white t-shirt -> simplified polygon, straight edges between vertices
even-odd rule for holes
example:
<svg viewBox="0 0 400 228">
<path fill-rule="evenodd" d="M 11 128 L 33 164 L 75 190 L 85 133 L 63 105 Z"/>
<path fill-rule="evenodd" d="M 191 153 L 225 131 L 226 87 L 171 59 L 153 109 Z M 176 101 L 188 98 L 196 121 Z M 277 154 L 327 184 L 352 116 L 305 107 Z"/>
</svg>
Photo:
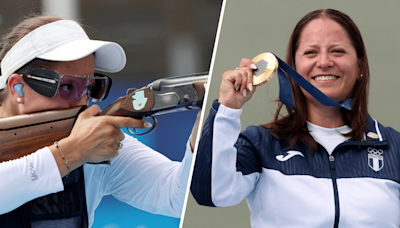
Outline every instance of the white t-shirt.
<svg viewBox="0 0 400 228">
<path fill-rule="evenodd" d="M 345 137 L 341 134 L 345 134 L 350 132 L 351 128 L 346 125 L 341 127 L 335 128 L 325 128 L 311 123 L 307 121 L 307 126 L 311 136 L 313 137 L 316 142 L 320 144 L 325 148 L 329 155 L 331 155 L 334 149 L 340 144 L 344 142 L 349 139 L 349 137 Z"/>
</svg>

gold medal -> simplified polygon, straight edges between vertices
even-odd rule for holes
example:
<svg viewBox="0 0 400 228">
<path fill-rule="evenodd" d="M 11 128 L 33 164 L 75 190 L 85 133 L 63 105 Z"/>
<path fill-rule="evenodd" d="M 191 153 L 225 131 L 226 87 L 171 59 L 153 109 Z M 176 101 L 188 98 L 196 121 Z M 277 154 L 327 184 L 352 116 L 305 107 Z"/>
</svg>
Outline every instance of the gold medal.
<svg viewBox="0 0 400 228">
<path fill-rule="evenodd" d="M 256 65 L 258 69 L 253 71 L 253 85 L 256 86 L 261 85 L 267 82 L 272 78 L 273 74 L 277 71 L 278 67 L 278 62 L 277 58 L 271 53 L 267 52 L 259 55 L 254 58 L 253 57 L 253 61 Z"/>
</svg>

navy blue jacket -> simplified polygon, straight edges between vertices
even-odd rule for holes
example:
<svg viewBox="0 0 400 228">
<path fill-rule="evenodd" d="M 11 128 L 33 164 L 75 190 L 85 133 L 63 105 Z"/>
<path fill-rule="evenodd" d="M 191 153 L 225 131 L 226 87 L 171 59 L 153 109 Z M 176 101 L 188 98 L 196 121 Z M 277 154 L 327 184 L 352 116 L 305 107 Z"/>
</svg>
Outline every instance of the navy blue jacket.
<svg viewBox="0 0 400 228">
<path fill-rule="evenodd" d="M 210 206 L 232 206 L 247 198 L 251 215 L 251 227 L 399 227 L 400 223 L 400 147 L 400 133 L 391 128 L 385 127 L 370 117 L 365 137 L 367 142 L 347 141 L 338 145 L 330 156 L 322 146 L 318 144 L 318 152 L 313 154 L 306 144 L 298 144 L 289 148 L 289 140 L 278 140 L 272 136 L 268 130 L 258 126 L 250 126 L 240 134 L 240 111 L 227 108 L 215 101 L 203 129 L 196 160 L 191 188 L 192 193 L 199 204 Z"/>
</svg>

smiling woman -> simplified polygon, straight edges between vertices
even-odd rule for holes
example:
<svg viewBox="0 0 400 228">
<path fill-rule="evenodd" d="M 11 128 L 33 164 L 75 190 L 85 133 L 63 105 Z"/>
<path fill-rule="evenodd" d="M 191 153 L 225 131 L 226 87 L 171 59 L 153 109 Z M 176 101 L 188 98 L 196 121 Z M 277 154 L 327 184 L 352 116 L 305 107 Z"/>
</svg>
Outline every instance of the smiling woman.
<svg viewBox="0 0 400 228">
<path fill-rule="evenodd" d="M 326 95 L 338 102 L 340 102 L 351 96 L 356 80 L 360 79 L 360 70 L 358 66 L 358 60 L 355 49 L 352 44 L 346 30 L 341 27 L 338 23 L 331 19 L 327 18 L 315 19 L 305 26 L 299 41 L 299 45 L 295 55 L 295 64 L 297 72 Z M 302 90 L 306 97 L 309 110 L 309 115 L 313 113 L 314 106 L 320 107 L 322 104 L 309 95 L 303 88 Z M 335 123 L 329 123 L 324 121 L 320 121 L 316 124 L 326 127 L 336 127 L 341 126 L 345 123 L 336 121 L 332 117 L 328 119 Z M 334 112 L 330 114 L 337 116 Z"/>
<path fill-rule="evenodd" d="M 251 227 L 398 227 L 400 223 L 400 178 L 399 132 L 383 126 L 369 116 L 367 108 L 369 77 L 369 70 L 366 52 L 360 31 L 349 16 L 337 10 L 327 9 L 313 11 L 304 16 L 296 25 L 290 38 L 286 58 L 286 62 L 317 89 L 338 103 L 350 98 L 352 102 L 350 110 L 340 106 L 325 106 L 290 78 L 289 90 L 293 91 L 294 108 L 280 101 L 273 122 L 259 126 L 251 126 L 241 132 L 240 116 L 242 112 L 242 106 L 251 99 L 256 89 L 253 85 L 253 70 L 258 68 L 252 60 L 243 58 L 238 69 L 224 72 L 219 92 L 219 97 L 213 104 L 204 126 L 195 164 L 191 188 L 193 195 L 199 204 L 217 207 L 223 207 L 235 205 L 246 199 L 251 213 Z M 286 112 L 281 112 L 282 107 L 286 107 Z"/>
<path fill-rule="evenodd" d="M 307 80 L 329 97 L 338 102 L 342 101 L 347 98 L 352 98 L 352 110 L 348 111 L 344 109 L 324 106 L 317 101 L 289 77 L 293 94 L 295 112 L 287 107 L 289 115 L 279 119 L 280 109 L 284 106 L 280 105 L 275 115 L 275 121 L 263 126 L 274 131 L 279 139 L 290 138 L 291 146 L 301 140 L 308 143 L 314 152 L 318 146 L 304 126 L 307 121 L 323 127 L 333 128 L 345 125 L 351 126 L 352 130 L 345 135 L 356 140 L 362 140 L 367 127 L 368 117 L 367 105 L 369 84 L 369 69 L 368 60 L 363 40 L 360 31 L 351 18 L 347 15 L 335 10 L 328 9 L 326 10 L 316 10 L 304 16 L 295 27 L 290 38 L 287 51 L 286 62 L 291 66 Z M 317 82 L 314 77 L 319 75 L 324 76 L 340 76 L 338 80 L 332 81 Z M 360 77 L 362 72 L 365 77 Z"/>
</svg>

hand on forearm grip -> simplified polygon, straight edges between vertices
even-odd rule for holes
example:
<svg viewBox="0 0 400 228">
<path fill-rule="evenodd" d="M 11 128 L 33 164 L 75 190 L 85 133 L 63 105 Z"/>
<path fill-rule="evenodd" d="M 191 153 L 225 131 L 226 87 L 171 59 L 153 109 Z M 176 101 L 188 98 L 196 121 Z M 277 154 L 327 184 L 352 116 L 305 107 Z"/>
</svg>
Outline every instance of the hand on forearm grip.
<svg viewBox="0 0 400 228">
<path fill-rule="evenodd" d="M 124 132 L 119 129 L 128 127 L 133 128 L 147 128 L 149 123 L 145 121 L 136 119 L 130 117 L 112 116 L 96 116 L 101 110 L 97 105 L 93 105 L 80 114 L 69 136 L 61 141 L 60 143 L 66 144 L 63 148 L 66 157 L 69 155 L 80 161 L 79 163 L 97 163 L 111 159 L 118 156 L 118 150 L 120 143 L 124 138 Z"/>
</svg>

